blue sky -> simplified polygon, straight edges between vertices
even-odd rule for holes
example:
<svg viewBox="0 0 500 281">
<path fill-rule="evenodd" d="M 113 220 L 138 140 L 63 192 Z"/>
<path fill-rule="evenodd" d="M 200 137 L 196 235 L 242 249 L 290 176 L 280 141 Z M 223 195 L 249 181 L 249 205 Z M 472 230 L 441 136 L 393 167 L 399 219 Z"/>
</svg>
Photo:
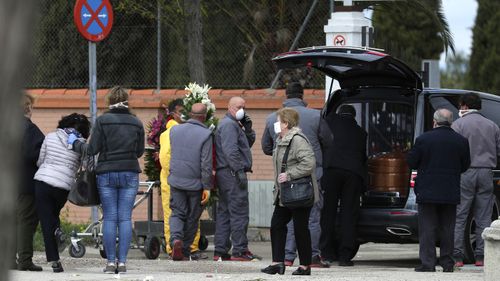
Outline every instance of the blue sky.
<svg viewBox="0 0 500 281">
<path fill-rule="evenodd" d="M 477 0 L 442 0 L 444 12 L 449 24 L 454 40 L 456 52 L 462 52 L 470 56 L 470 54 L 472 43 L 472 30 L 477 10 Z M 442 54 L 440 63 L 441 67 L 445 67 L 444 60 L 446 55 Z"/>
</svg>

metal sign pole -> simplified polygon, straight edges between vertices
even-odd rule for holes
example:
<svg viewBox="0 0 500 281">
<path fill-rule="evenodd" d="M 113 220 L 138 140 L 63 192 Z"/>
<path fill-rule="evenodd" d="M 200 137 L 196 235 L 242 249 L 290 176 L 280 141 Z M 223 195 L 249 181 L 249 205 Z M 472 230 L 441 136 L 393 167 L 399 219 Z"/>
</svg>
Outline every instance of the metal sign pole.
<svg viewBox="0 0 500 281">
<path fill-rule="evenodd" d="M 97 115 L 96 92 L 97 85 L 96 52 L 96 43 L 89 40 L 89 80 L 90 102 L 90 107 L 89 105 L 90 110 L 92 127 L 95 123 Z M 96 222 L 98 220 L 98 216 L 97 207 L 91 207 L 91 216 L 92 222 Z"/>
<path fill-rule="evenodd" d="M 156 93 L 158 94 L 160 93 L 161 85 L 161 9 L 160 0 L 157 0 L 157 86 Z"/>
</svg>

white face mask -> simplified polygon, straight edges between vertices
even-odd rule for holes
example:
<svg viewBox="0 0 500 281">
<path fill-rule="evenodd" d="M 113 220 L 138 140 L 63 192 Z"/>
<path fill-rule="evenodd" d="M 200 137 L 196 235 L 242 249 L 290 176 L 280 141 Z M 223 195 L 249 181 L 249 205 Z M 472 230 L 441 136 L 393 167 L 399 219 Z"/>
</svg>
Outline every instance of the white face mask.
<svg viewBox="0 0 500 281">
<path fill-rule="evenodd" d="M 476 109 L 468 109 L 464 110 L 459 110 L 458 114 L 460 118 L 461 117 L 462 117 L 468 113 L 474 112 L 478 110 Z"/>
<path fill-rule="evenodd" d="M 235 114 L 235 118 L 239 121 L 243 119 L 245 113 L 243 108 L 239 109 Z"/>
<path fill-rule="evenodd" d="M 274 123 L 274 132 L 277 134 L 281 133 L 281 125 L 280 127 L 281 122 L 278 121 Z"/>
</svg>

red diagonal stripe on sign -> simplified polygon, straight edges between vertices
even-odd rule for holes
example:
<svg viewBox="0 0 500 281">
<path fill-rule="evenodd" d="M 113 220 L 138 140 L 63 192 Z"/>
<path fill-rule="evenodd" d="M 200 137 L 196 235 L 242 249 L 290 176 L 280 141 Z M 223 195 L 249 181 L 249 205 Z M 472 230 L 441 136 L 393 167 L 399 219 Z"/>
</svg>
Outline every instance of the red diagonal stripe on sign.
<svg viewBox="0 0 500 281">
<path fill-rule="evenodd" d="M 91 14 L 91 17 L 87 23 L 84 27 L 85 30 L 89 29 L 88 28 L 92 23 L 94 20 L 100 26 L 103 31 L 105 28 L 104 26 L 98 17 L 99 12 L 105 7 L 105 3 L 106 2 L 102 1 L 99 7 L 94 12 L 92 9 L 85 0 L 83 3 L 83 4 Z"/>
</svg>

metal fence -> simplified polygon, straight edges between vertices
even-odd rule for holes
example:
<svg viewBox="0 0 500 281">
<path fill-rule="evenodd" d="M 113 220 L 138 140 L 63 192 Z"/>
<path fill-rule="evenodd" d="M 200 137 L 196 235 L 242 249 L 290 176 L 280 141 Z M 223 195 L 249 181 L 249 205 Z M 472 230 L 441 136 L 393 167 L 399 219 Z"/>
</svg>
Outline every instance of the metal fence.
<svg viewBox="0 0 500 281">
<path fill-rule="evenodd" d="M 277 71 L 270 60 L 275 54 L 287 51 L 291 45 L 313 1 L 288 0 L 284 1 L 207 0 L 202 2 L 202 11 L 204 59 L 207 83 L 216 88 L 268 88 Z M 181 88 L 189 82 L 189 73 L 187 62 L 186 38 L 190 34 L 185 34 L 181 7 L 175 11 L 172 6 L 183 1 L 163 1 L 160 20 L 160 47 L 158 51 L 157 6 L 154 0 L 111 1 L 115 9 L 114 25 L 109 37 L 97 45 L 97 71 L 98 89 L 118 85 L 134 88 L 156 88 L 158 73 L 160 78 L 160 88 Z M 73 23 L 73 9 L 74 1 L 60 0 L 45 0 L 40 3 L 40 15 L 33 40 L 32 52 L 33 56 L 31 67 L 26 71 L 30 75 L 26 87 L 31 88 L 79 88 L 88 86 L 88 44 L 78 33 Z M 315 45 L 324 45 L 325 39 L 323 28 L 329 17 L 329 1 L 319 1 L 299 41 L 298 47 L 305 47 Z M 324 87 L 324 76 L 306 69 L 286 72 L 279 81 L 278 87 L 282 87 L 284 82 L 291 79 L 302 79 L 308 87 Z M 159 60 L 161 65 L 159 74 L 156 67 Z"/>
</svg>

